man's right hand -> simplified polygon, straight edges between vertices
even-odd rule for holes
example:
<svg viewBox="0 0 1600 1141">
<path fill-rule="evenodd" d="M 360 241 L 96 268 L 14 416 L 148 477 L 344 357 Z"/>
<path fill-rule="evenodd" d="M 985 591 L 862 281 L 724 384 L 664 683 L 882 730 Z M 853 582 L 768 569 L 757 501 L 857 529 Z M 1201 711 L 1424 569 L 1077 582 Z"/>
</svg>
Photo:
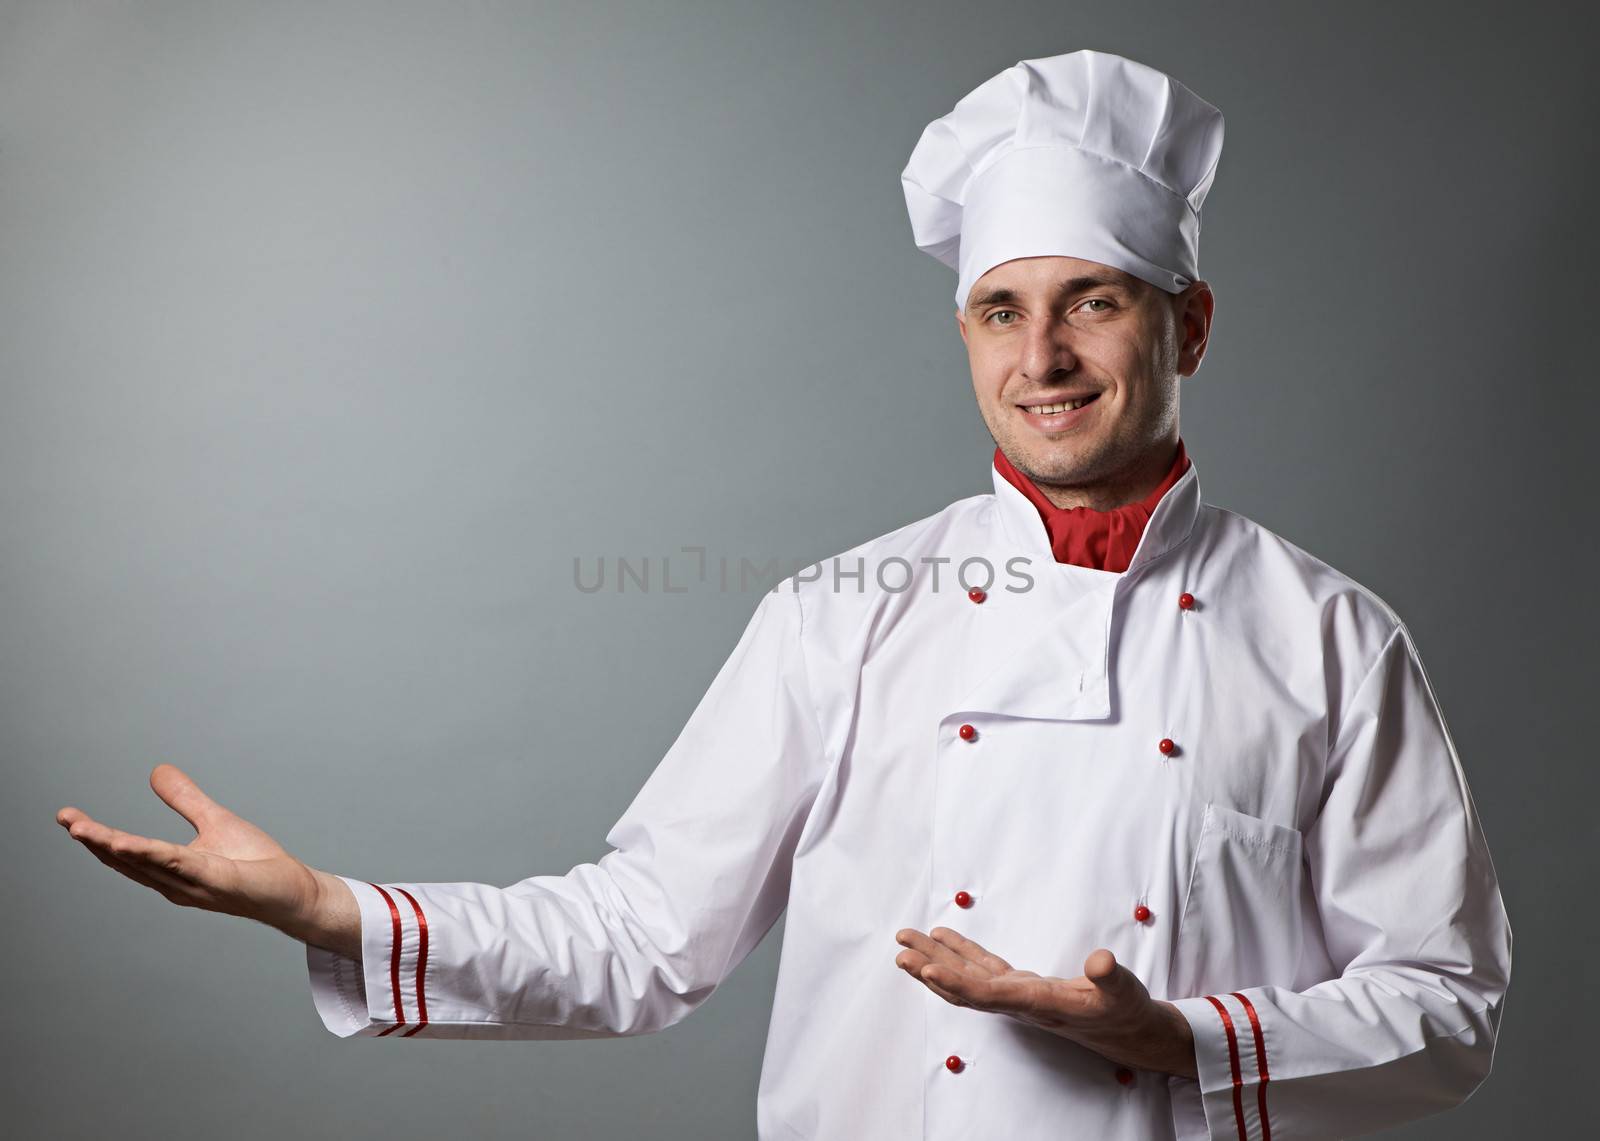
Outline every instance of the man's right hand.
<svg viewBox="0 0 1600 1141">
<path fill-rule="evenodd" d="M 353 895 L 340 878 L 315 870 L 287 853 L 269 834 L 210 799 L 180 768 L 163 762 L 150 775 L 151 789 L 195 828 L 196 837 L 185 846 L 113 829 L 74 807 L 63 807 L 55 818 L 100 861 L 126 877 L 155 890 L 174 904 L 259 920 L 302 941 L 360 960 L 359 912 Z"/>
</svg>

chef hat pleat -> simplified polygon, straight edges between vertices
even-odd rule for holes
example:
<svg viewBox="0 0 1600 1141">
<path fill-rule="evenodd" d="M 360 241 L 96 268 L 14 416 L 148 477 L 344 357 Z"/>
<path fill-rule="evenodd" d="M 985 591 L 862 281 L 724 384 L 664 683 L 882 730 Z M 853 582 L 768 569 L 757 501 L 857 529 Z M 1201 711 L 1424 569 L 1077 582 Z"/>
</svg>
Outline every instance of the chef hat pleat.
<svg viewBox="0 0 1600 1141">
<path fill-rule="evenodd" d="M 1121 56 L 1087 49 L 1052 57 L 1022 61 L 984 82 L 924 130 L 901 177 L 916 245 L 959 272 L 955 305 L 962 310 L 972 286 L 988 269 L 1017 257 L 1067 255 L 1114 266 L 1170 292 L 1179 292 L 1197 277 L 1201 207 L 1214 179 L 1224 137 L 1221 111 L 1163 72 Z"/>
</svg>

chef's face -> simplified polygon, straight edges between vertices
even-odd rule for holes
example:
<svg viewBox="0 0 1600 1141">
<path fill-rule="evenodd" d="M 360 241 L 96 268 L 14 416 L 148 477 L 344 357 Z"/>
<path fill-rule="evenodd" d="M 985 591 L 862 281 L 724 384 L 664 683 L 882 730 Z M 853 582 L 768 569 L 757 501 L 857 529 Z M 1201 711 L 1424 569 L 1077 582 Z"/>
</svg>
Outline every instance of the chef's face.
<svg viewBox="0 0 1600 1141">
<path fill-rule="evenodd" d="M 1179 378 L 1195 373 L 1204 351 L 1213 305 L 1211 290 L 1200 280 L 1174 295 L 1110 266 L 1070 257 L 1046 256 L 1010 260 L 987 271 L 972 287 L 965 312 L 955 314 L 968 352 L 978 406 L 996 443 L 1012 464 L 1053 498 L 1105 508 L 1128 500 L 1134 489 L 1161 477 L 1170 461 L 1179 436 Z"/>
</svg>

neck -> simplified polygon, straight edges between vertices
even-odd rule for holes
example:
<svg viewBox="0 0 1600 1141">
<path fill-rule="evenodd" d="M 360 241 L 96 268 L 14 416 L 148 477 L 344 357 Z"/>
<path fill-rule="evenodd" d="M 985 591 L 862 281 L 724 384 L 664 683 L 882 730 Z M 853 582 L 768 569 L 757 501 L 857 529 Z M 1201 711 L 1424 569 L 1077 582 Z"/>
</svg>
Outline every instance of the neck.
<svg viewBox="0 0 1600 1141">
<path fill-rule="evenodd" d="M 1152 482 L 1143 474 L 1145 463 L 1134 465 L 1128 478 L 1087 488 L 1080 486 L 1065 488 L 1083 501 L 1064 504 L 1051 500 L 1029 477 L 1017 470 L 997 445 L 993 462 L 996 473 L 1024 496 L 1036 510 L 1044 526 L 1055 561 L 1117 572 L 1128 569 L 1147 524 L 1161 502 L 1191 466 L 1181 439 L 1175 445 L 1162 476 Z"/>
<path fill-rule="evenodd" d="M 1163 442 L 1143 455 L 1129 468 L 1109 479 L 1090 484 L 1059 484 L 1033 478 L 1034 485 L 1055 506 L 1062 509 L 1086 507 L 1096 511 L 1107 511 L 1144 500 L 1165 479 L 1177 456 L 1178 441 L 1174 438 Z"/>
</svg>

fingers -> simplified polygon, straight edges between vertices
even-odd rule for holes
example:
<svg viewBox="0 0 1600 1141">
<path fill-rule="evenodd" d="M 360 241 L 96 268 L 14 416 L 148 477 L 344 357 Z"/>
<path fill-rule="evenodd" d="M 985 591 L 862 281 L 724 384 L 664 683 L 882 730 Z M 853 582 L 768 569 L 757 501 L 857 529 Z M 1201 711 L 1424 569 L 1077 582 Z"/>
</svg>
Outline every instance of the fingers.
<svg viewBox="0 0 1600 1141">
<path fill-rule="evenodd" d="M 160 763 L 152 771 L 149 782 L 153 791 L 167 804 L 185 818 L 199 832 L 203 819 L 222 810 L 220 806 L 202 791 L 186 773 L 171 763 Z"/>
<path fill-rule="evenodd" d="M 99 861 L 125 877 L 152 889 L 178 906 L 189 906 L 196 903 L 192 888 L 173 877 L 151 870 L 146 870 L 127 863 L 101 851 L 86 842 L 84 846 Z"/>
<path fill-rule="evenodd" d="M 954 970 L 986 977 L 995 972 L 983 962 L 970 960 L 947 942 L 911 928 L 906 928 L 896 932 L 896 941 L 920 954 L 930 961 L 944 965 Z M 948 929 L 935 927 L 934 933 L 944 933 L 947 937 L 955 934 Z"/>
<path fill-rule="evenodd" d="M 960 971 L 945 965 L 920 960 L 901 966 L 910 974 L 930 990 L 952 1004 L 973 1009 L 1013 1015 L 1031 1016 L 1041 1009 L 1046 981 L 1035 976 L 1029 978 L 1009 977 L 990 978 Z"/>
<path fill-rule="evenodd" d="M 918 976 L 920 981 L 930 990 L 952 1004 L 973 1009 L 973 1004 L 959 995 L 929 979 Z"/>
<path fill-rule="evenodd" d="M 193 884 L 197 878 L 187 850 L 170 842 L 152 839 L 108 827 L 78 812 L 67 828 L 70 835 L 98 853 L 102 853 L 147 874 L 160 873 L 181 884 Z"/>
<path fill-rule="evenodd" d="M 1004 974 L 1014 969 L 1007 961 L 989 951 L 978 943 L 947 927 L 935 927 L 929 933 L 934 939 L 953 950 L 964 959 L 977 964 L 994 974 Z"/>
<path fill-rule="evenodd" d="M 938 975 L 940 968 L 928 960 L 927 956 L 916 950 L 908 950 L 896 955 L 895 965 L 946 1000 L 956 1005 L 966 1006 L 971 1005 L 962 998 L 930 977 Z M 965 974 L 945 966 L 944 971 L 947 976 L 965 978 Z"/>
<path fill-rule="evenodd" d="M 924 961 L 942 961 L 953 965 L 958 958 L 953 951 L 934 940 L 930 936 L 912 928 L 905 928 L 896 932 L 895 938 L 896 942 L 918 953 Z M 916 966 L 922 965 L 917 961 Z"/>
</svg>

